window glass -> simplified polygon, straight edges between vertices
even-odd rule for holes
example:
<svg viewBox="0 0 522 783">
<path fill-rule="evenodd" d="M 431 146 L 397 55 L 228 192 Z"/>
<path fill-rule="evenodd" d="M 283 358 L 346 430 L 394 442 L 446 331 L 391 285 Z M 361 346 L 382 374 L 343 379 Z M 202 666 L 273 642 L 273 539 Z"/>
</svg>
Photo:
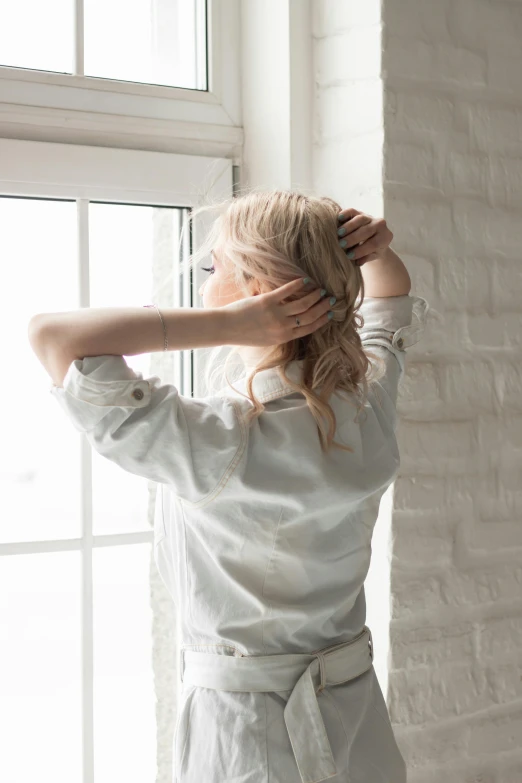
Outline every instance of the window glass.
<svg viewBox="0 0 522 783">
<path fill-rule="evenodd" d="M 91 307 L 141 307 L 146 304 L 155 303 L 160 307 L 180 307 L 191 306 L 183 297 L 183 287 L 179 285 L 184 264 L 180 263 L 179 244 L 184 209 L 119 204 L 91 203 L 89 207 L 89 270 Z M 155 483 L 129 473 L 92 450 L 93 506 L 93 529 L 95 535 L 150 529 L 156 488 Z M 183 367 L 184 351 L 158 351 L 153 353 L 125 356 L 127 364 L 145 377 L 156 375 L 163 381 L 173 383 L 183 393 L 190 394 L 189 379 L 183 379 Z M 163 333 L 161 321 L 156 311 L 160 341 Z"/>
<path fill-rule="evenodd" d="M 0 65 L 58 72 L 71 72 L 73 60 L 74 43 L 73 10 L 73 0 L 53 0 L 47 3 L 40 0 L 0 0 Z"/>
<path fill-rule="evenodd" d="M 0 329 L 2 336 L 2 363 L 6 377 L 0 387 L 0 405 L 4 413 L 2 424 L 2 448 L 0 452 L 0 495 L 2 507 L 0 517 L 0 543 L 58 538 L 80 537 L 80 433 L 73 428 L 49 392 L 53 382 L 36 356 L 28 340 L 28 322 L 37 313 L 73 310 L 78 306 L 77 222 L 75 202 L 22 198 L 0 198 L 0 256 L 3 260 L 0 276 L 4 299 L 0 314 Z"/>
<path fill-rule="evenodd" d="M 100 78 L 202 90 L 207 90 L 207 29 L 205 0 L 84 0 L 84 75 Z M 0 65 L 73 74 L 75 45 L 74 0 L 54 0 L 48 3 L 37 0 L 0 0 Z"/>
<path fill-rule="evenodd" d="M 1 557 L 0 574 L 0 736 L 3 742 L 0 757 L 0 780 L 5 782 L 48 781 L 55 783 L 69 783 L 82 780 L 81 606 L 81 556 L 78 551 Z"/>
<path fill-rule="evenodd" d="M 94 778 L 97 783 L 113 783 L 117 780 L 128 781 L 152 781 L 156 779 L 157 763 L 157 736 L 155 678 L 154 655 L 163 654 L 170 663 L 166 668 L 171 669 L 175 662 L 174 649 L 161 653 L 165 637 L 174 638 L 165 632 L 169 626 L 165 621 L 157 630 L 157 637 L 153 636 L 154 623 L 158 621 L 158 616 L 154 617 L 151 602 L 151 576 L 153 586 L 158 577 L 153 565 L 154 575 L 151 570 L 151 544 L 135 544 L 128 546 L 115 546 L 98 548 L 93 551 L 94 673 Z M 171 696 L 165 692 L 166 699 L 170 703 Z"/>
<path fill-rule="evenodd" d="M 205 68 L 206 37 L 204 3 L 200 0 L 85 0 L 85 75 L 98 77 L 195 89 L 207 89 Z"/>
</svg>

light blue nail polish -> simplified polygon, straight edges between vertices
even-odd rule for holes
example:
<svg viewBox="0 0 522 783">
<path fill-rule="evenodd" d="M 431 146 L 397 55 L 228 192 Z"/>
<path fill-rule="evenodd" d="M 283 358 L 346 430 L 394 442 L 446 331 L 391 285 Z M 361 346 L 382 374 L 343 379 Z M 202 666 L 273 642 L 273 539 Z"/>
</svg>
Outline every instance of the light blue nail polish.
<svg viewBox="0 0 522 783">
<path fill-rule="evenodd" d="M 333 311 L 328 311 L 328 319 L 332 319 L 334 314 Z"/>
<path fill-rule="evenodd" d="M 337 232 L 340 237 L 344 236 L 346 234 L 346 230 L 344 227 L 340 227 Z"/>
<path fill-rule="evenodd" d="M 322 298 L 327 292 L 326 289 L 321 289 L 320 294 Z"/>
<path fill-rule="evenodd" d="M 340 245 L 343 249 L 344 248 L 347 246 L 347 240 L 343 239 L 341 240 L 340 241 Z"/>
<path fill-rule="evenodd" d="M 329 301 L 330 305 L 331 305 L 335 304 L 336 300 L 336 297 L 334 296 L 332 296 Z"/>
<path fill-rule="evenodd" d="M 338 221 L 340 222 L 344 220 L 344 217 L 342 213 L 339 213 L 338 216 Z"/>
<path fill-rule="evenodd" d="M 303 279 L 303 284 L 305 285 L 309 283 L 311 278 L 307 277 Z"/>
<path fill-rule="evenodd" d="M 347 258 L 351 260 L 353 259 L 355 255 L 355 251 L 352 249 L 346 254 Z"/>
</svg>

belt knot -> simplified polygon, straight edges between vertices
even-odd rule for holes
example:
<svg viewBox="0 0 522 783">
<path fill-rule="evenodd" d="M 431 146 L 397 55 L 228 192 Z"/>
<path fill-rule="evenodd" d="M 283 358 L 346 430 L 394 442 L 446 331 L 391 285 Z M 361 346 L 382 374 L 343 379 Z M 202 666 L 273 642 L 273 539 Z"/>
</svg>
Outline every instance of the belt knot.
<svg viewBox="0 0 522 783">
<path fill-rule="evenodd" d="M 302 783 L 319 783 L 337 774 L 337 769 L 317 698 L 326 687 L 345 683 L 370 669 L 373 662 L 373 643 L 370 629 L 365 625 L 360 634 L 352 640 L 308 653 L 298 654 L 293 653 L 258 656 L 232 656 L 192 651 L 183 649 L 182 679 L 190 684 L 221 690 L 256 692 L 291 691 L 284 709 L 284 719 Z M 317 667 L 320 675 L 320 682 L 316 687 Z"/>
</svg>

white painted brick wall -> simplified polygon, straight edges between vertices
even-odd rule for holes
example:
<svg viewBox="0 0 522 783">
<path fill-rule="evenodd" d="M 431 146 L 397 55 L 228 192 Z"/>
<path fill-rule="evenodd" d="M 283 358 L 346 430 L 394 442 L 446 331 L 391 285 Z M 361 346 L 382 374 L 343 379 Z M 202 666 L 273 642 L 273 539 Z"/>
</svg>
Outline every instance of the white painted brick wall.
<svg viewBox="0 0 522 783">
<path fill-rule="evenodd" d="M 395 235 L 393 247 L 403 257 L 412 278 L 412 293 L 425 296 L 441 317 L 432 319 L 423 342 L 411 349 L 399 402 L 402 467 L 394 488 L 390 584 L 383 587 L 383 600 L 391 599 L 390 650 L 387 659 L 388 703 L 397 738 L 409 766 L 409 783 L 518 783 L 522 780 L 522 262 L 522 0 L 516 0 L 313 0 L 315 92 L 314 187 L 347 205 L 385 216 Z"/>
</svg>

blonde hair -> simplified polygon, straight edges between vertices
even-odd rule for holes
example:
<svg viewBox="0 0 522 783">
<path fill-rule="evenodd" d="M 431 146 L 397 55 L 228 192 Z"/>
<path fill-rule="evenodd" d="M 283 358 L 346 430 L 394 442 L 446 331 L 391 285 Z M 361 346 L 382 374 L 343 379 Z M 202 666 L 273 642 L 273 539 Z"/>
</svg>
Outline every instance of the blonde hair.
<svg viewBox="0 0 522 783">
<path fill-rule="evenodd" d="M 215 361 L 222 348 L 212 349 L 206 378 L 207 392 L 211 390 L 216 371 L 223 371 L 228 385 L 252 403 L 246 419 L 249 423 L 263 412 L 265 407 L 253 394 L 253 378 L 261 370 L 280 367 L 285 380 L 292 389 L 303 394 L 317 425 L 323 452 L 333 447 L 352 452 L 352 448 L 335 442 L 336 418 L 328 400 L 334 392 L 346 391 L 349 402 L 357 401 L 357 412 L 363 408 L 367 397 L 372 365 L 368 357 L 380 362 L 379 356 L 364 352 L 358 331 L 365 322 L 358 310 L 364 297 L 364 283 L 360 267 L 348 259 L 338 240 L 340 204 L 330 198 L 306 195 L 295 190 L 269 190 L 249 189 L 247 193 L 224 201 L 216 205 L 201 206 L 191 212 L 188 223 L 203 212 L 214 209 L 221 212 L 196 252 L 190 255 L 189 264 L 199 263 L 214 250 L 231 275 L 238 289 L 246 296 L 252 296 L 254 282 L 263 291 L 272 290 L 298 277 L 310 277 L 314 283 L 336 297 L 331 320 L 311 334 L 266 350 L 263 360 L 248 374 L 247 385 L 248 395 L 244 395 L 231 384 L 227 372 L 230 359 L 238 352 L 233 348 L 222 365 Z M 288 364 L 295 360 L 303 360 L 302 384 L 291 381 L 285 371 Z M 382 362 L 376 376 L 372 380 L 380 378 L 385 369 Z"/>
</svg>

